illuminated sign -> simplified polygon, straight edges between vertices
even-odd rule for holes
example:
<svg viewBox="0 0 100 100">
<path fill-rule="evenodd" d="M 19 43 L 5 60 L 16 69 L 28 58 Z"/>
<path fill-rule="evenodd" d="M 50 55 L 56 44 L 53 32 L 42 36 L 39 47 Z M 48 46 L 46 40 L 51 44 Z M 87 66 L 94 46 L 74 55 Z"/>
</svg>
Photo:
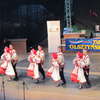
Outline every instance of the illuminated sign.
<svg viewBox="0 0 100 100">
<path fill-rule="evenodd" d="M 76 51 L 84 49 L 88 49 L 90 51 L 100 51 L 100 39 L 66 39 L 66 50 L 72 51 Z"/>
</svg>

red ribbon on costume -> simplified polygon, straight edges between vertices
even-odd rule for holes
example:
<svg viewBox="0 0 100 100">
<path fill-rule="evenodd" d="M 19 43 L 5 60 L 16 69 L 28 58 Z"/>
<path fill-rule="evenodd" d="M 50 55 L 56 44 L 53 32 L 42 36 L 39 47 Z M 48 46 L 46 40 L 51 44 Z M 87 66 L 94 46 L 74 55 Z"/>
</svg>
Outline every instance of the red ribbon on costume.
<svg viewBox="0 0 100 100">
<path fill-rule="evenodd" d="M 77 54 L 79 58 L 83 58 L 83 53 L 79 52 L 77 52 Z"/>
<path fill-rule="evenodd" d="M 32 49 L 31 52 L 36 55 L 37 53 L 38 52 L 34 49 Z"/>
<path fill-rule="evenodd" d="M 51 56 L 55 59 L 59 58 L 58 57 L 57 53 L 52 53 L 52 55 Z"/>
</svg>

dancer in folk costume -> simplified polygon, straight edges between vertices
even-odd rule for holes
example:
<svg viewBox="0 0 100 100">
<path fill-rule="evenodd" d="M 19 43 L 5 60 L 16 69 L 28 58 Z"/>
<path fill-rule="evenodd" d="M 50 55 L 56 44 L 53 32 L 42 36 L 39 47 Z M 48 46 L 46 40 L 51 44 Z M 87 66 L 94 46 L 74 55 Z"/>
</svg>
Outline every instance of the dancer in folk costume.
<svg viewBox="0 0 100 100">
<path fill-rule="evenodd" d="M 57 59 L 58 57 L 57 53 L 52 53 L 51 57 L 52 55 L 51 62 L 51 66 L 47 72 L 46 76 L 47 74 L 47 77 L 51 77 L 55 83 L 56 82 L 59 83 L 60 79 L 61 81 L 59 70 L 59 64 Z M 58 86 L 58 85 L 57 84 L 57 86 Z"/>
<path fill-rule="evenodd" d="M 76 56 L 73 61 L 74 68 L 71 74 L 71 81 L 76 83 L 80 81 L 76 78 L 78 78 L 78 71 L 79 67 L 78 63 L 79 59 L 78 53 L 77 52 Z"/>
<path fill-rule="evenodd" d="M 5 74 L 5 71 L 8 65 L 8 61 L 10 58 L 9 52 L 9 48 L 7 47 L 5 47 L 4 50 L 4 52 L 1 56 L 1 62 L 2 62 L 0 66 L 0 74 Z"/>
<path fill-rule="evenodd" d="M 85 67 L 83 68 L 85 77 L 87 82 L 87 87 L 91 87 L 91 84 L 89 80 L 89 76 L 90 66 L 90 59 L 87 53 L 87 50 L 84 49 L 83 52 L 83 59 L 85 63 Z"/>
<path fill-rule="evenodd" d="M 42 80 L 45 80 L 45 72 L 43 68 L 43 66 L 45 59 L 45 54 L 43 49 L 42 46 L 38 45 L 38 47 L 37 54 L 39 59 L 40 57 L 40 62 L 38 62 L 39 70 L 39 71 L 42 75 L 43 79 L 42 77 Z"/>
<path fill-rule="evenodd" d="M 58 56 L 59 69 L 61 80 L 62 81 L 58 86 L 62 85 L 62 86 L 66 84 L 66 81 L 64 75 L 64 57 L 61 47 L 59 45 L 58 50 L 57 54 Z"/>
<path fill-rule="evenodd" d="M 3 55 L 2 54 L 1 59 L 3 59 L 5 63 L 6 62 L 5 68 L 6 67 L 5 73 L 8 77 L 9 75 L 9 80 L 11 80 L 14 75 L 15 77 L 15 73 L 11 62 L 12 58 L 11 59 L 10 51 L 8 47 L 5 47 Z M 2 64 L 1 66 L 3 66 Z"/>
<path fill-rule="evenodd" d="M 86 83 L 86 79 L 84 74 L 84 70 L 83 69 L 85 65 L 83 58 L 83 54 L 79 52 L 78 51 L 77 56 L 73 61 L 73 65 L 74 63 L 75 67 L 71 74 L 71 80 L 74 82 L 79 82 L 80 86 L 79 87 L 80 89 L 83 88 L 84 84 Z"/>
<path fill-rule="evenodd" d="M 28 68 L 27 69 L 27 76 L 29 76 L 35 79 L 36 80 L 38 81 L 35 83 L 39 83 L 39 79 L 40 77 L 39 72 L 39 68 L 37 62 L 38 64 L 38 60 L 40 63 L 40 59 L 37 57 L 37 53 L 36 50 L 32 49 L 30 54 L 28 58 L 28 60 L 30 63 Z"/>
<path fill-rule="evenodd" d="M 29 65 L 27 69 L 27 76 L 32 77 L 32 79 L 34 74 L 33 73 L 33 68 L 35 61 L 34 59 L 36 54 L 36 50 L 32 49 L 30 52 L 29 56 L 28 57 Z"/>
<path fill-rule="evenodd" d="M 13 60 L 11 60 L 13 68 L 15 73 L 15 78 L 13 79 L 17 81 L 18 79 L 18 77 L 16 69 L 16 65 L 18 61 L 18 56 L 15 49 L 14 50 L 13 45 L 10 44 L 9 46 L 11 58 Z"/>
</svg>

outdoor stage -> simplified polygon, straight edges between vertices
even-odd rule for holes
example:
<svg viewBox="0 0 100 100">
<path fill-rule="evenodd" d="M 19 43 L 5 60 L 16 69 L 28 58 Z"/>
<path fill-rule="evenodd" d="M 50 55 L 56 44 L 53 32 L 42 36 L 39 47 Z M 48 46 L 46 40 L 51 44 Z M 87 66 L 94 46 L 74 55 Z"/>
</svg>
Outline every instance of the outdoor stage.
<svg viewBox="0 0 100 100">
<path fill-rule="evenodd" d="M 66 53 L 64 54 L 65 58 L 65 75 L 67 82 L 67 83 L 66 87 L 56 87 L 56 84 L 53 83 L 53 81 L 47 78 L 46 78 L 45 82 L 41 81 L 40 84 L 35 84 L 35 81 L 28 77 L 26 77 L 25 72 L 28 66 L 27 56 L 26 54 L 26 58 L 23 59 L 21 55 L 20 60 L 18 64 L 17 65 L 17 69 L 19 77 L 19 81 L 6 81 L 8 80 L 6 76 L 2 77 L 1 75 L 0 78 L 0 100 L 4 100 L 3 95 L 2 86 L 2 79 L 4 78 L 5 91 L 5 95 L 6 99 L 5 100 L 98 100 L 100 97 L 100 65 L 99 61 L 100 57 L 100 53 L 91 53 L 89 54 L 91 59 L 91 69 L 90 78 L 92 85 L 92 87 L 87 89 L 78 89 L 78 84 L 75 84 L 70 81 L 70 74 L 73 68 L 72 61 L 75 56 L 75 54 L 70 53 Z M 47 53 L 46 56 L 46 62 L 44 66 L 45 71 L 49 68 L 50 64 L 49 63 L 49 57 Z M 25 97 L 23 94 L 23 80 L 25 83 Z"/>
</svg>

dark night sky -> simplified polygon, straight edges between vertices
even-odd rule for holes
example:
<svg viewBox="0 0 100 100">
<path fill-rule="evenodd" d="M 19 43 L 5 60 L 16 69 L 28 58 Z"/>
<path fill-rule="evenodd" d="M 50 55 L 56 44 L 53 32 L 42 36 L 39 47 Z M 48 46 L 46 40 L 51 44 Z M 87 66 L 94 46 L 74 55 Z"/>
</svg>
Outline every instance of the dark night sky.
<svg viewBox="0 0 100 100">
<path fill-rule="evenodd" d="M 0 7 L 5 7 L 10 9 L 11 8 L 12 10 L 15 7 L 19 5 L 22 5 L 22 4 L 43 4 L 50 12 L 53 12 L 56 16 L 63 16 L 63 10 L 64 10 L 64 1 L 63 0 L 0 0 Z M 58 12 L 58 11 L 60 11 Z M 60 13 L 59 13 L 60 12 Z"/>
<path fill-rule="evenodd" d="M 48 11 L 48 13 L 53 15 L 54 17 L 52 18 L 56 19 L 60 19 L 63 20 L 64 18 L 64 0 L 0 0 L 0 19 L 1 17 L 0 21 L 2 21 L 0 28 L 1 29 L 0 32 L 0 38 L 2 38 L 1 36 L 5 34 L 7 35 L 12 33 L 10 32 L 16 28 L 14 26 L 12 22 L 11 25 L 12 23 L 11 27 L 9 28 L 10 24 L 9 26 L 8 19 L 7 22 L 6 21 L 5 19 L 3 23 L 3 20 L 2 20 L 5 16 L 6 20 L 8 17 L 8 15 L 12 19 L 14 18 L 12 13 L 11 15 L 10 13 L 19 6 L 23 5 L 40 4 L 44 6 Z M 81 17 L 81 19 L 86 19 L 84 20 L 89 19 L 89 20 L 92 18 L 89 18 L 89 10 L 91 9 L 97 13 L 98 14 L 98 19 L 100 19 L 99 16 L 100 18 L 100 0 L 73 0 L 73 8 L 72 10 L 74 14 L 74 20 L 75 18 L 79 20 L 79 17 Z M 36 41 L 38 37 L 37 33 L 42 36 L 43 36 L 43 33 L 46 33 L 46 26 L 45 24 L 42 28 L 43 23 L 35 22 L 34 24 L 34 22 L 30 24 L 28 23 L 24 23 L 28 26 L 30 25 L 28 32 L 30 32 L 28 33 L 25 30 L 24 34 L 26 32 L 27 37 L 28 36 L 30 35 L 27 35 L 28 34 L 30 33 L 31 34 L 35 36 L 34 38 Z M 16 36 L 15 34 L 19 35 L 17 34 L 19 33 L 15 33 L 17 32 L 15 31 L 13 32 L 14 36 Z M 41 32 L 39 32 L 38 27 L 40 28 L 41 28 Z M 91 20 L 94 20 L 94 22 L 97 17 L 95 17 L 95 18 Z M 33 26 L 37 27 L 33 29 Z M 5 30 L 9 29 L 7 30 L 10 30 L 5 32 Z M 27 20 L 26 21 L 28 22 L 30 18 Z M 100 21 L 97 20 L 97 22 L 100 22 Z M 5 22 L 8 24 L 5 25 Z M 86 16 L 88 16 L 88 17 L 87 19 Z M 28 37 L 30 38 L 32 36 Z M 46 19 L 45 22 L 46 24 Z M 35 31 L 36 33 L 33 32 Z M 19 30 L 18 28 L 17 30 Z M 91 22 L 92 24 L 92 21 Z M 28 27 L 27 28 L 28 30 Z"/>
<path fill-rule="evenodd" d="M 11 8 L 12 9 L 17 6 L 23 4 L 28 4 L 37 3 L 35 4 L 39 3 L 44 5 L 49 11 L 55 13 L 53 14 L 57 16 L 55 17 L 63 17 L 64 13 L 64 0 L 0 0 L 0 7 L 8 7 L 10 9 Z M 88 10 L 92 8 L 93 9 L 95 10 L 96 9 L 99 13 L 100 9 L 100 5 L 99 7 L 100 1 L 100 0 L 73 0 L 73 7 L 74 5 L 75 9 L 73 9 L 76 14 L 79 12 L 80 14 L 83 10 L 83 13 L 88 11 Z"/>
</svg>

